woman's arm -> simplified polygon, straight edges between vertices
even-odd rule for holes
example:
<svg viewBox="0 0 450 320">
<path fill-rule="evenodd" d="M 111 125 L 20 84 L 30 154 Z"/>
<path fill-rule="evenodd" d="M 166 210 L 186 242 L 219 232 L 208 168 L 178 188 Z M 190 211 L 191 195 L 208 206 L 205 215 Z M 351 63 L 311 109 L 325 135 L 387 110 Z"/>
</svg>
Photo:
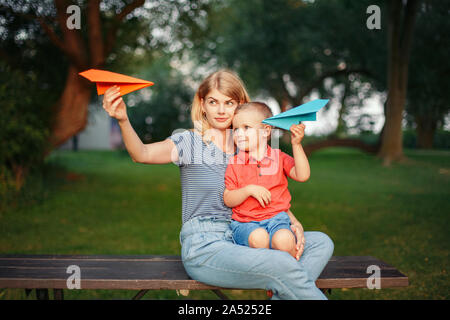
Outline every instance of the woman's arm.
<svg viewBox="0 0 450 320">
<path fill-rule="evenodd" d="M 129 154 L 134 162 L 152 164 L 160 164 L 174 162 L 178 160 L 178 154 L 174 142 L 169 139 L 159 142 L 148 144 L 143 144 L 133 128 L 128 118 L 126 110 L 126 106 L 121 96 L 119 87 L 113 86 L 104 93 L 103 107 L 110 116 L 117 119 L 119 125 L 121 130 L 124 143 Z"/>
<path fill-rule="evenodd" d="M 296 256 L 296 260 L 299 260 L 304 250 L 305 239 L 304 238 L 304 231 L 303 227 L 299 221 L 296 218 L 293 213 L 289 209 L 287 212 L 291 222 L 291 229 L 294 233 L 297 239 L 296 246 L 297 251 Z"/>
<path fill-rule="evenodd" d="M 300 227 L 303 232 L 303 228 L 301 224 L 290 210 L 289 208 L 287 212 L 290 219 L 292 225 L 296 225 Z"/>
<path fill-rule="evenodd" d="M 147 144 L 143 144 L 132 127 L 128 119 L 119 123 L 122 133 L 124 143 L 131 157 L 134 162 L 149 164 L 163 164 L 178 161 L 178 155 L 175 144 L 170 138 L 163 141 Z"/>
</svg>

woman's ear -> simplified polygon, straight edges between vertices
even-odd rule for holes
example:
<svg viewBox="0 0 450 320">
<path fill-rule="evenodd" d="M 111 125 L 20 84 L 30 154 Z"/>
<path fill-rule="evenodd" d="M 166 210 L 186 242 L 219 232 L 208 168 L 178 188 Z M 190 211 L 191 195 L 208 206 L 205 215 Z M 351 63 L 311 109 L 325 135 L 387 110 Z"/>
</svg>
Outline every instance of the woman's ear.
<svg viewBox="0 0 450 320">
<path fill-rule="evenodd" d="M 205 113 L 204 104 L 204 99 L 202 98 L 201 97 L 200 102 L 202 113 Z"/>
</svg>

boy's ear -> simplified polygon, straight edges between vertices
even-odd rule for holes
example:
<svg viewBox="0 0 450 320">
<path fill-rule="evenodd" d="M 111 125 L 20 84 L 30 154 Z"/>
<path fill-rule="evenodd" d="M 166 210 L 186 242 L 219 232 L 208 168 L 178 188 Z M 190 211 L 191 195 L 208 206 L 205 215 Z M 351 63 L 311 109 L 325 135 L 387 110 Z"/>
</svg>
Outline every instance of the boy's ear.
<svg viewBox="0 0 450 320">
<path fill-rule="evenodd" d="M 265 130 L 264 134 L 266 137 L 270 137 L 272 128 L 272 126 L 265 124 L 264 127 L 264 132 Z"/>
</svg>

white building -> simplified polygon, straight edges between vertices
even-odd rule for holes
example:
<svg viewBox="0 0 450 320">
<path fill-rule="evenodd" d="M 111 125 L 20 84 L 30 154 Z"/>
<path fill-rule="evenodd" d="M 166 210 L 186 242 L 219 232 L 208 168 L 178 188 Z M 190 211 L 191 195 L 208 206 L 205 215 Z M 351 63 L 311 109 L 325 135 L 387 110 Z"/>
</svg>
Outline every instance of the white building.
<svg viewBox="0 0 450 320">
<path fill-rule="evenodd" d="M 88 122 L 84 130 L 61 145 L 58 149 L 63 150 L 73 150 L 75 146 L 75 140 L 77 140 L 78 150 L 110 150 L 120 148 L 123 146 L 121 132 L 116 120 L 112 118 L 101 108 L 96 104 L 90 104 L 89 109 Z"/>
</svg>

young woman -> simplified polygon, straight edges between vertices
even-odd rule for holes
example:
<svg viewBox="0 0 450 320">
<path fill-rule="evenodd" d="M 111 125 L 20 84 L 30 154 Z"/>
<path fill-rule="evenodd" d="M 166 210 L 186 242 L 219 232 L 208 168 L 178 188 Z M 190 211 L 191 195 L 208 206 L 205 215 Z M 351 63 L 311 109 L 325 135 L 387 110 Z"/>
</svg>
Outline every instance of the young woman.
<svg viewBox="0 0 450 320">
<path fill-rule="evenodd" d="M 183 223 L 180 238 L 182 249 L 181 256 L 185 268 L 190 277 L 206 284 L 229 288 L 258 289 L 272 290 L 273 294 L 272 299 L 326 299 L 325 295 L 315 286 L 315 282 L 333 253 L 334 244 L 326 234 L 319 232 L 304 232 L 301 225 L 290 211 L 291 227 L 297 238 L 297 260 L 286 252 L 262 248 L 255 249 L 234 244 L 230 227 L 231 209 L 224 204 L 223 199 L 225 171 L 228 161 L 236 152 L 230 130 L 235 108 L 240 104 L 249 102 L 249 97 L 242 82 L 237 75 L 227 70 L 220 70 L 210 75 L 202 82 L 195 95 L 191 111 L 191 118 L 195 129 L 177 132 L 163 141 L 149 144 L 143 144 L 132 127 L 128 119 L 125 105 L 116 86 L 107 90 L 104 97 L 103 106 L 110 116 L 118 120 L 125 145 L 133 161 L 138 163 L 155 164 L 174 163 L 180 167 L 182 194 L 182 219 Z"/>
</svg>

